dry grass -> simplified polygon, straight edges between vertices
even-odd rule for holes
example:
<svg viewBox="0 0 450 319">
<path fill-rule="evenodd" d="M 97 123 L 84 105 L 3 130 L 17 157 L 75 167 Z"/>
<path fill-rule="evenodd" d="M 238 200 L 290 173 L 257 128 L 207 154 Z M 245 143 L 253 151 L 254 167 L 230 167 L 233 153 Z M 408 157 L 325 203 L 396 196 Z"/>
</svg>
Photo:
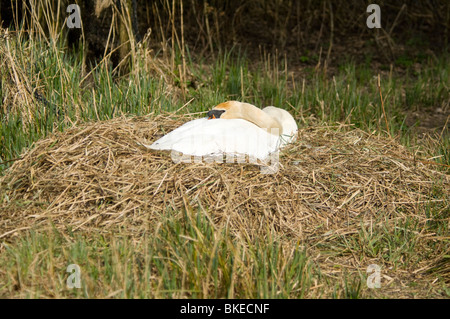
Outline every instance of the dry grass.
<svg viewBox="0 0 450 319">
<path fill-rule="evenodd" d="M 283 151 L 280 159 L 282 167 L 277 174 L 262 175 L 258 167 L 250 165 L 226 164 L 174 164 L 168 153 L 150 151 L 138 145 L 137 141 L 151 142 L 163 131 L 172 129 L 189 118 L 181 117 L 175 119 L 161 115 L 155 118 L 120 118 L 73 128 L 40 141 L 9 169 L 0 181 L 4 190 L 2 209 L 7 211 L 0 216 L 1 237 L 17 235 L 20 229 L 28 229 L 50 220 L 59 228 L 71 227 L 85 231 L 95 228 L 107 232 L 111 227 L 120 226 L 134 234 L 154 223 L 152 212 L 171 208 L 178 209 L 201 206 L 211 211 L 218 222 L 230 219 L 235 228 L 253 234 L 264 231 L 267 222 L 278 231 L 299 240 L 323 235 L 332 232 L 351 232 L 353 226 L 359 226 L 360 218 L 368 223 L 380 214 L 398 218 L 401 214 L 421 217 L 420 204 L 429 201 L 445 201 L 429 197 L 436 180 L 441 180 L 444 194 L 449 192 L 449 176 L 416 162 L 409 152 L 393 140 L 384 139 L 347 126 L 307 127 L 299 131 L 298 141 Z M 21 203 L 22 208 L 7 203 Z"/>
<path fill-rule="evenodd" d="M 11 33 L 0 28 L 0 55 L 1 59 L 0 66 L 1 70 L 0 75 L 6 83 L 4 84 L 5 90 L 5 95 L 2 101 L 1 113 L 7 116 L 11 113 L 19 113 L 24 123 L 28 124 L 32 122 L 36 109 L 36 97 L 39 93 L 32 89 L 36 85 L 27 76 L 25 71 L 17 61 L 19 60 L 16 54 L 18 50 L 14 50 L 16 45 L 15 41 L 10 42 Z M 29 52 L 24 53 L 29 55 Z"/>
</svg>

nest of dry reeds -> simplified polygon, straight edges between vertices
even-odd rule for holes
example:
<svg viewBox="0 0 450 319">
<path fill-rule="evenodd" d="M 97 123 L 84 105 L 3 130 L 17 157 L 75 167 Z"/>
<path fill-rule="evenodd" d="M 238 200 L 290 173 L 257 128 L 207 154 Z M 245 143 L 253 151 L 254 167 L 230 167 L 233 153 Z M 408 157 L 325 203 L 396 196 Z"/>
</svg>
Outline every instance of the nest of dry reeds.
<svg viewBox="0 0 450 319">
<path fill-rule="evenodd" d="M 49 225 L 62 230 L 94 230 L 100 232 L 110 232 L 118 228 L 136 236 L 157 223 L 158 213 L 165 210 L 181 210 L 206 211 L 216 223 L 227 222 L 233 230 L 240 229 L 251 235 L 266 232 L 268 227 L 298 240 L 319 236 L 331 231 L 350 230 L 362 222 L 374 219 L 379 214 L 395 217 L 400 214 L 421 215 L 421 203 L 437 199 L 431 195 L 436 180 L 441 181 L 445 192 L 449 192 L 449 176 L 415 160 L 408 150 L 392 139 L 385 139 L 345 125 L 304 127 L 299 130 L 297 141 L 283 149 L 280 155 L 280 169 L 274 174 L 262 174 L 259 166 L 248 164 L 173 163 L 169 152 L 149 150 L 137 143 L 149 143 L 191 118 L 160 115 L 155 117 L 120 117 L 108 121 L 92 123 L 59 132 L 39 141 L 16 162 L 12 166 L 0 180 L 0 237 L 9 237 L 28 229 Z"/>
</svg>

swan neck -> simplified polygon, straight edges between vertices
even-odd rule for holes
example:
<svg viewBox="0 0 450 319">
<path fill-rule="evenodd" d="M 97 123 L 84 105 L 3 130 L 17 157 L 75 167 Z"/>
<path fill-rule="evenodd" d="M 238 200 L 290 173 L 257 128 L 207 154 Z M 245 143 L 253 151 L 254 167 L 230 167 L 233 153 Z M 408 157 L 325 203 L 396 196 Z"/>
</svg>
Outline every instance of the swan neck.
<svg viewBox="0 0 450 319">
<path fill-rule="evenodd" d="M 241 110 L 243 118 L 249 121 L 262 128 L 268 129 L 268 132 L 273 134 L 280 135 L 282 134 L 282 127 L 280 123 L 274 118 L 269 115 L 255 106 L 243 102 Z"/>
</svg>

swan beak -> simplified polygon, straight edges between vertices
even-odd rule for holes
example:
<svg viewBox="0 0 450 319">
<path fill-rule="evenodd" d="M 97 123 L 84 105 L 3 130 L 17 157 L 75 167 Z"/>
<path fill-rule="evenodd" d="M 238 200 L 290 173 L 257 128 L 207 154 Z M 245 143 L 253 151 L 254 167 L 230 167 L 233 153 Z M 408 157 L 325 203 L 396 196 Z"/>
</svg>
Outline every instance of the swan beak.
<svg viewBox="0 0 450 319">
<path fill-rule="evenodd" d="M 212 115 L 207 118 L 209 119 L 216 119 L 215 115 L 213 113 Z"/>
</svg>

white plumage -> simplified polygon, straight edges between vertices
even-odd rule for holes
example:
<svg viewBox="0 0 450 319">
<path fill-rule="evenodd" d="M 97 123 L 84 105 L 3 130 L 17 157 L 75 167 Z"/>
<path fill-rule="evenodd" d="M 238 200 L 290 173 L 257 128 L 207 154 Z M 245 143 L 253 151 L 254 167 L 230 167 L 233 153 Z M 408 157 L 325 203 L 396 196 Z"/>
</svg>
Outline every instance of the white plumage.
<svg viewBox="0 0 450 319">
<path fill-rule="evenodd" d="M 274 107 L 267 107 L 261 110 L 252 105 L 238 102 L 225 102 L 212 109 L 224 113 L 220 118 L 203 118 L 190 121 L 172 131 L 150 145 L 143 145 L 154 150 L 170 150 L 180 152 L 186 155 L 200 156 L 204 157 L 226 155 L 246 155 L 251 159 L 266 160 L 270 155 L 286 144 L 294 140 L 297 130 L 297 123 L 287 111 Z M 264 119 L 259 119 L 259 112 L 264 113 L 263 118 L 269 116 L 279 123 L 278 127 L 264 125 Z M 247 110 L 241 114 L 236 116 L 236 111 L 241 112 L 243 108 Z M 252 122 L 257 122 L 258 126 Z"/>
</svg>

